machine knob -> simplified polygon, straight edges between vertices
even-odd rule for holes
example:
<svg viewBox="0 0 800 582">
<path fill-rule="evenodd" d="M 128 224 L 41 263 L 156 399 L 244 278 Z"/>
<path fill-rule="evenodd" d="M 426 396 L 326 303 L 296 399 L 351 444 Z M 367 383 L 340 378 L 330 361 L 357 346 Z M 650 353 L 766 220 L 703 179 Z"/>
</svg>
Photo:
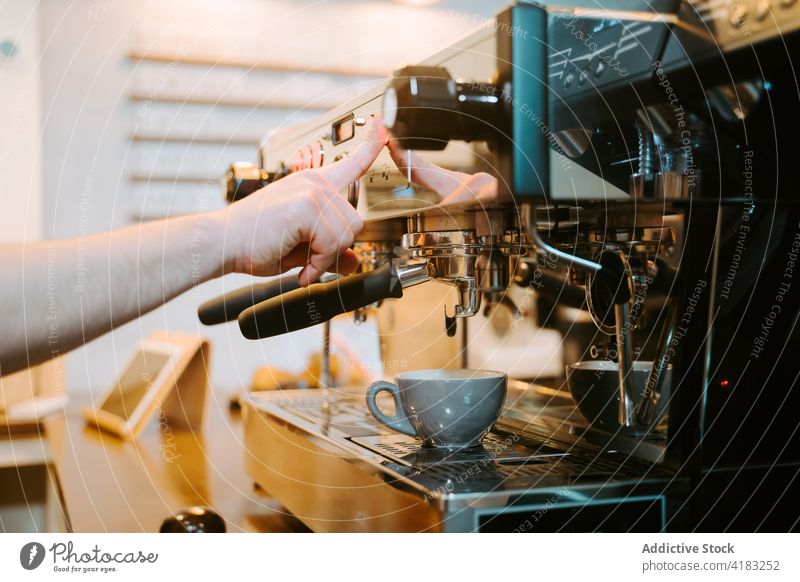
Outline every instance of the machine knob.
<svg viewBox="0 0 800 582">
<path fill-rule="evenodd" d="M 397 138 L 401 138 L 406 149 L 440 150 L 445 148 L 453 131 L 452 113 L 456 107 L 456 96 L 455 83 L 446 69 L 440 67 L 424 66 L 407 66 L 395 72 L 391 81 L 384 94 L 383 111 L 385 125 Z"/>
<path fill-rule="evenodd" d="M 249 195 L 282 177 L 288 173 L 288 169 L 283 167 L 277 172 L 270 173 L 252 163 L 246 162 L 234 162 L 229 168 L 226 174 L 225 180 L 226 184 L 226 199 L 230 204 Z"/>
<path fill-rule="evenodd" d="M 406 149 L 433 150 L 443 150 L 451 139 L 467 141 L 492 138 L 496 133 L 500 96 L 495 86 L 490 83 L 476 83 L 456 82 L 445 68 L 432 66 L 407 66 L 395 72 L 384 94 L 383 103 L 383 115 L 385 125 Z"/>
<path fill-rule="evenodd" d="M 160 529 L 160 533 L 226 533 L 226 527 L 224 519 L 217 513 L 207 508 L 201 507 L 192 507 L 183 510 L 168 518 L 163 522 Z"/>
</svg>

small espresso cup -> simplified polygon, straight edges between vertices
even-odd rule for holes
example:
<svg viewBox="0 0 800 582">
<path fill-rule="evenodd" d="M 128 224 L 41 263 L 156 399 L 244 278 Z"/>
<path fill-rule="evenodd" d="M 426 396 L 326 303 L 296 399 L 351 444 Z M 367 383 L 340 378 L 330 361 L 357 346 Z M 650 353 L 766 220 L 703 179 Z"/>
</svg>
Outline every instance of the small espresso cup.
<svg viewBox="0 0 800 582">
<path fill-rule="evenodd" d="M 507 375 L 499 371 L 463 370 L 424 370 L 400 373 L 395 378 L 395 383 L 380 381 L 371 384 L 366 395 L 366 403 L 373 416 L 382 423 L 395 431 L 422 439 L 425 447 L 464 448 L 478 445 L 500 416 L 505 398 L 507 387 Z M 389 416 L 379 410 L 376 399 L 382 391 L 390 392 L 395 404 L 395 415 Z"/>
</svg>

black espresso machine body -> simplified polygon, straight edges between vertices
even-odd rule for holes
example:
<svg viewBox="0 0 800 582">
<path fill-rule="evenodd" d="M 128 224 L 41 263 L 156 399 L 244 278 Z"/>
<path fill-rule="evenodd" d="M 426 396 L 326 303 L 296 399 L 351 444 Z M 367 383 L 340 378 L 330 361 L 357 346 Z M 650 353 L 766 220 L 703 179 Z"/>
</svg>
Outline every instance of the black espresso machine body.
<svg viewBox="0 0 800 582">
<path fill-rule="evenodd" d="M 659 355 L 680 371 L 669 402 L 669 422 L 664 464 L 689 477 L 693 487 L 681 509 L 689 529 L 749 531 L 797 529 L 800 515 L 795 504 L 800 456 L 798 417 L 800 365 L 794 356 L 800 346 L 798 286 L 794 280 L 800 235 L 800 198 L 792 164 L 798 153 L 796 134 L 797 69 L 792 59 L 798 45 L 797 25 L 800 13 L 791 3 L 778 3 L 765 15 L 763 3 L 694 2 L 674 5 L 677 21 L 650 19 L 625 26 L 621 37 L 638 35 L 636 44 L 626 41 L 632 63 L 611 64 L 627 68 L 629 74 L 607 84 L 587 80 L 604 62 L 585 44 L 589 34 L 607 33 L 608 21 L 597 18 L 552 18 L 548 29 L 550 90 L 558 94 L 547 101 L 551 131 L 580 128 L 591 134 L 588 146 L 572 160 L 628 192 L 636 199 L 613 212 L 643 213 L 654 202 L 667 212 L 683 216 L 681 247 L 668 260 L 676 273 L 669 293 L 675 303 L 676 320 L 668 349 Z M 682 177 L 685 183 L 671 191 L 659 190 L 659 173 Z M 583 31 L 582 47 L 574 50 L 577 31 Z M 552 57 L 570 52 L 566 64 Z M 588 78 L 581 90 L 581 74 Z"/>
<path fill-rule="evenodd" d="M 384 277 L 381 265 L 403 286 L 435 279 L 457 287 L 460 301 L 445 322 L 448 333 L 486 305 L 501 305 L 504 288 L 517 285 L 549 299 L 554 309 L 537 313 L 541 325 L 558 327 L 559 305 L 590 312 L 597 330 L 585 343 L 581 360 L 608 360 L 622 370 L 624 358 L 654 362 L 643 398 L 668 412 L 660 423 L 639 406 L 625 417 L 626 387 L 606 405 L 619 409 L 619 425 L 590 419 L 563 386 L 513 381 L 503 417 L 478 451 L 430 451 L 374 422 L 363 403 L 365 387 L 256 394 L 244 398 L 246 464 L 255 481 L 317 531 L 796 531 L 800 513 L 793 501 L 800 492 L 798 289 L 795 267 L 800 246 L 800 200 L 795 179 L 797 76 L 791 57 L 798 42 L 800 3 L 735 3 L 631 0 L 567 8 L 517 3 L 498 14 L 495 22 L 418 66 L 405 67 L 383 86 L 311 123 L 271 135 L 262 146 L 262 167 L 250 181 L 257 186 L 295 171 L 346 156 L 362 136 L 365 118 L 381 109 L 403 155 L 384 154 L 347 194 L 369 225 L 360 241 L 368 249 L 360 277 Z M 448 206 L 449 195 L 410 171 L 423 164 L 496 180 L 487 198 Z M 280 333 L 264 322 L 282 308 L 280 290 L 268 295 L 264 308 L 235 311 L 247 337 Z M 384 293 L 369 293 L 371 307 L 399 299 L 403 291 L 388 284 Z M 348 289 L 331 314 L 362 308 Z M 249 180 L 234 180 L 233 199 Z M 288 313 L 283 332 L 299 328 Z M 326 302 L 327 287 L 314 298 Z"/>
<path fill-rule="evenodd" d="M 641 210 L 655 203 L 683 218 L 681 248 L 668 261 L 675 270 L 669 295 L 675 303 L 675 320 L 668 348 L 657 355 L 680 371 L 670 397 L 665 464 L 691 480 L 692 489 L 681 509 L 690 529 L 748 531 L 797 529 L 800 515 L 795 504 L 800 456 L 798 417 L 800 366 L 793 355 L 800 346 L 798 326 L 800 292 L 794 278 L 800 240 L 800 198 L 792 164 L 798 153 L 794 109 L 797 71 L 792 59 L 798 44 L 796 6 L 777 3 L 767 17 L 761 4 L 697 2 L 677 5 L 678 23 L 651 23 L 667 33 L 630 50 L 639 60 L 628 70 L 644 73 L 639 79 L 585 90 L 574 99 L 563 82 L 559 96 L 548 104 L 553 131 L 578 127 L 592 131 L 589 147 L 575 161 L 623 189 L 625 182 Z M 659 188 L 659 174 L 681 175 L 686 182 L 671 192 Z M 564 49 L 550 26 L 548 41 L 558 52 Z M 581 23 L 583 30 L 600 28 L 598 19 Z M 558 74 L 569 75 L 571 62 Z"/>
</svg>

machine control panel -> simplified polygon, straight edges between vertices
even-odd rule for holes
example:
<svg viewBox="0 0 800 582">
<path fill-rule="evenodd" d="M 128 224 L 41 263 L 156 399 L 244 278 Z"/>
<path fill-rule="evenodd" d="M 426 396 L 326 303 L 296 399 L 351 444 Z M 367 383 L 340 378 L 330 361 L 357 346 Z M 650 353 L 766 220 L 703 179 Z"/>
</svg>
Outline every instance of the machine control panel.
<svg viewBox="0 0 800 582">
<path fill-rule="evenodd" d="M 586 92 L 596 92 L 598 87 L 627 82 L 638 76 L 649 74 L 651 62 L 658 56 L 668 30 L 668 20 L 657 15 L 647 20 L 630 20 L 631 13 L 620 13 L 606 18 L 574 12 L 551 12 L 548 28 L 548 77 L 551 88 L 564 98 Z"/>
<path fill-rule="evenodd" d="M 710 31 L 723 51 L 729 51 L 750 44 L 755 44 L 770 38 L 788 34 L 800 27 L 800 1 L 796 0 L 687 0 L 684 16 L 693 18 Z"/>
</svg>

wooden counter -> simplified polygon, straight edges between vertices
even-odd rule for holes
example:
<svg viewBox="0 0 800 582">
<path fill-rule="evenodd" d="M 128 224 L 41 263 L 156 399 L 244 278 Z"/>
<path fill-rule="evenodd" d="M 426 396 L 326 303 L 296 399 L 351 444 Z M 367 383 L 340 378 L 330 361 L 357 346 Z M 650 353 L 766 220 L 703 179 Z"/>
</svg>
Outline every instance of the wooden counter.
<svg viewBox="0 0 800 582">
<path fill-rule="evenodd" d="M 306 527 L 263 492 L 255 489 L 252 480 L 245 474 L 243 459 L 242 424 L 238 412 L 229 412 L 227 396 L 211 392 L 202 433 L 197 434 L 159 426 L 157 417 L 135 442 L 125 441 L 85 424 L 76 406 L 70 406 L 67 415 L 55 415 L 45 421 L 45 429 L 70 529 L 76 532 L 157 532 L 163 520 L 179 510 L 196 505 L 210 507 L 224 518 L 229 532 L 283 532 L 308 531 Z"/>
</svg>

